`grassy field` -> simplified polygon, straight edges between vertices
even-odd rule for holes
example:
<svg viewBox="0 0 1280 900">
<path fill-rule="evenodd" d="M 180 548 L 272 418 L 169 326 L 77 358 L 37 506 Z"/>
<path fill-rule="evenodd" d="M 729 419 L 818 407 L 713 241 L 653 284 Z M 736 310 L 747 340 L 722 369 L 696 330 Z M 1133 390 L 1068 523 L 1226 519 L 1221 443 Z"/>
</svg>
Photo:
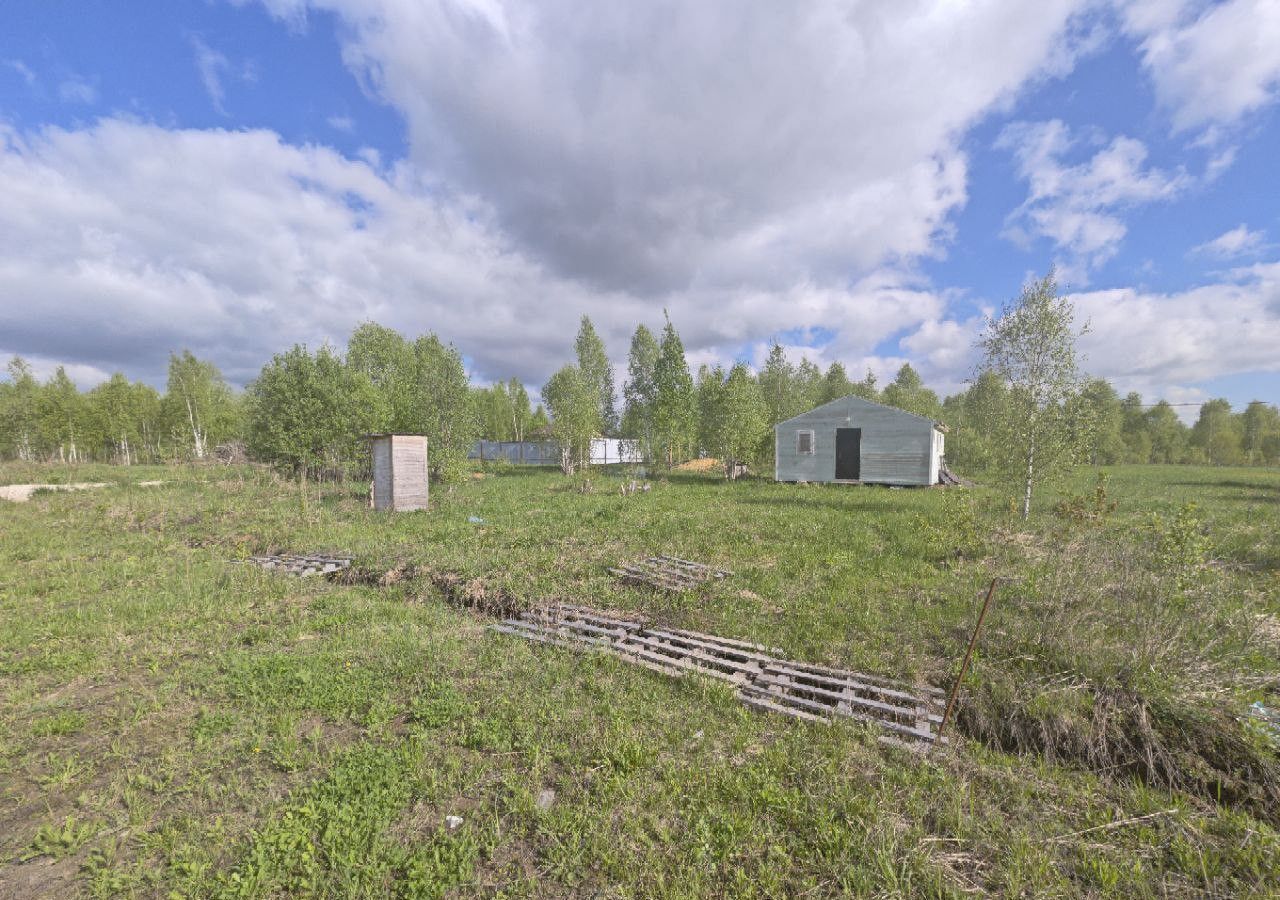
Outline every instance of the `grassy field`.
<svg viewBox="0 0 1280 900">
<path fill-rule="evenodd" d="M 111 481 L 111 487 L 0 505 L 0 897 L 561 896 L 1274 896 L 1280 881 L 1280 759 L 1265 730 L 1241 719 L 1252 701 L 1280 707 L 1280 471 L 1175 467 L 1112 468 L 1104 499 L 1092 496 L 1095 472 L 1084 471 L 1027 524 L 1012 517 L 1000 492 L 801 486 L 673 474 L 646 493 L 622 497 L 620 476 L 597 474 L 590 487 L 550 472 L 506 469 L 434 493 L 430 512 L 388 516 L 367 510 L 365 486 L 291 484 L 255 468 L 5 467 L 0 482 Z M 864 726 L 805 724 L 743 708 L 724 684 L 665 678 L 609 658 L 544 648 L 484 630 L 489 617 L 442 594 L 440 584 L 459 582 L 483 608 L 560 598 L 783 648 L 790 656 L 949 688 L 986 582 L 1007 576 L 963 696 L 958 745 L 926 757 L 882 746 Z M 235 561 L 267 550 L 349 552 L 369 574 L 412 562 L 430 573 L 385 587 L 278 577 Z M 605 566 L 657 551 L 720 565 L 735 577 L 677 599 L 614 583 Z M 1073 497 L 1074 511 L 1052 512 L 1057 499 Z"/>
</svg>

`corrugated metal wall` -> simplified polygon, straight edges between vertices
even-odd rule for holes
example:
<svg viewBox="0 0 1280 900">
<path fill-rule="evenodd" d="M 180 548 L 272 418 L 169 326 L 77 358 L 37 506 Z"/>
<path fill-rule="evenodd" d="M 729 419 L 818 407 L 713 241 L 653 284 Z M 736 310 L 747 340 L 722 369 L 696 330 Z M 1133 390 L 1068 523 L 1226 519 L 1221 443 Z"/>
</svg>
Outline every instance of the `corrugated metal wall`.
<svg viewBox="0 0 1280 900">
<path fill-rule="evenodd" d="M 482 440 L 476 443 L 468 455 L 469 459 L 487 461 L 504 460 L 515 465 L 560 465 L 560 448 L 556 442 L 503 442 Z M 643 462 L 637 442 L 623 439 L 596 438 L 591 443 L 591 463 L 596 464 L 639 463 Z"/>
</svg>

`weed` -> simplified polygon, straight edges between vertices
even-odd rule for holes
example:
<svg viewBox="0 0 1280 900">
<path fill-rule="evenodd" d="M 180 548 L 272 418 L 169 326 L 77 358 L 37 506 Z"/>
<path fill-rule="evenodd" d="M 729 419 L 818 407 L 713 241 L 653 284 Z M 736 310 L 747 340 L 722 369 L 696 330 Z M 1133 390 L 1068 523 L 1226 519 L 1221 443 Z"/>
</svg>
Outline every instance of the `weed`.
<svg viewBox="0 0 1280 900">
<path fill-rule="evenodd" d="M 60 825 L 42 825 L 32 839 L 26 852 L 19 857 L 23 862 L 43 856 L 48 856 L 54 859 L 61 859 L 78 851 L 84 844 L 98 833 L 101 827 L 93 823 L 80 823 L 74 816 L 68 815 Z"/>
<path fill-rule="evenodd" d="M 1155 562 L 1162 571 L 1172 573 L 1179 587 L 1185 588 L 1195 581 L 1208 562 L 1213 551 L 1213 544 L 1206 526 L 1198 511 L 1200 507 L 1194 502 L 1188 502 L 1180 507 L 1172 519 L 1168 520 L 1155 513 L 1151 516 L 1148 526 L 1152 536 L 1155 549 Z"/>
<path fill-rule="evenodd" d="M 31 734 L 36 737 L 60 737 L 77 733 L 84 727 L 88 720 L 87 714 L 73 710 L 66 710 L 35 720 L 31 726 Z"/>
<path fill-rule="evenodd" d="M 956 489 L 944 491 L 940 506 L 935 515 L 917 518 L 917 528 L 937 556 L 943 558 L 974 558 L 985 552 L 987 541 L 986 534 L 979 521 L 976 500 L 971 492 Z"/>
<path fill-rule="evenodd" d="M 1118 501 L 1112 498 L 1108 489 L 1110 476 L 1105 472 L 1099 472 L 1093 490 L 1087 494 L 1075 494 L 1058 501 L 1054 507 L 1055 515 L 1076 523 L 1104 524 L 1118 508 Z"/>
<path fill-rule="evenodd" d="M 79 779 L 93 770 L 93 763 L 85 761 L 75 753 L 65 755 L 50 753 L 45 759 L 46 772 L 37 779 L 41 784 L 47 787 L 60 790 L 66 790 Z"/>
</svg>

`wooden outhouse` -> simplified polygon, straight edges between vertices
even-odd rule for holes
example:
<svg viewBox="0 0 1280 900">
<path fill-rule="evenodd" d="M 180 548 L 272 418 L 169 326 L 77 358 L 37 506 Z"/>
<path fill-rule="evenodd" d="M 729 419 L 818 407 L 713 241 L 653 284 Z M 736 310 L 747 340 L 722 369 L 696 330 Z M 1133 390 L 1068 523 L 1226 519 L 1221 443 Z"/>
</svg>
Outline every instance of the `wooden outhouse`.
<svg viewBox="0 0 1280 900">
<path fill-rule="evenodd" d="M 372 504 L 374 509 L 402 511 L 426 509 L 428 505 L 428 471 L 427 438 L 422 435 L 398 434 L 368 434 L 371 447 L 373 475 Z"/>
<path fill-rule="evenodd" d="M 944 426 L 932 419 L 850 395 L 827 403 L 807 412 L 775 425 L 775 481 L 791 482 L 872 483 L 906 486 L 938 484 L 943 470 Z"/>
</svg>

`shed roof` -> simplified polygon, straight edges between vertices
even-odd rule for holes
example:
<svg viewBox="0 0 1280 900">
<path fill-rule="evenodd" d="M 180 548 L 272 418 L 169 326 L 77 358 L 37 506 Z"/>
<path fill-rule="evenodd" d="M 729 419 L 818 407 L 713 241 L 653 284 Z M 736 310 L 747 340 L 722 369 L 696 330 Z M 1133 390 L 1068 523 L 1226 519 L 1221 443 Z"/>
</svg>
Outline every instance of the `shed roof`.
<svg viewBox="0 0 1280 900">
<path fill-rule="evenodd" d="M 885 409 L 928 422 L 935 427 L 945 431 L 945 424 L 926 416 L 865 399 L 855 394 L 850 394 L 833 400 L 780 422 L 774 425 L 775 430 L 789 423 L 803 419 L 821 410 L 841 404 L 852 402 L 863 405 Z"/>
</svg>

